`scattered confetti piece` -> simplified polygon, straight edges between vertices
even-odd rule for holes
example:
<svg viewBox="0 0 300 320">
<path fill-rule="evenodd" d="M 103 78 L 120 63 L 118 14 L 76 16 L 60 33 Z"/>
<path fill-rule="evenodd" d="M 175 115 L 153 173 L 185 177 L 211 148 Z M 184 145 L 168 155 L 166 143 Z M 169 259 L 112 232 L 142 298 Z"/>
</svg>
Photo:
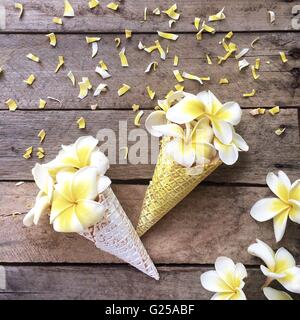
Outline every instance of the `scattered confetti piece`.
<svg viewBox="0 0 300 320">
<path fill-rule="evenodd" d="M 140 109 L 140 105 L 136 104 L 133 104 L 132 106 L 132 110 L 135 112 L 139 110 Z"/>
<path fill-rule="evenodd" d="M 95 104 L 91 105 L 91 110 L 93 110 L 93 111 L 97 109 L 98 105 L 99 104 Z"/>
<path fill-rule="evenodd" d="M 99 6 L 99 1 L 97 0 L 90 0 L 88 4 L 89 4 L 89 8 L 92 9 L 97 8 L 95 7 Z"/>
<path fill-rule="evenodd" d="M 124 150 L 125 151 L 124 154 L 124 159 L 126 160 L 128 158 L 128 154 L 129 148 L 127 147 L 122 147 L 121 146 L 120 151 Z"/>
<path fill-rule="evenodd" d="M 70 80 L 71 81 L 73 86 L 77 85 L 76 84 L 76 80 L 74 75 L 72 71 L 69 71 L 67 75 L 67 76 Z"/>
<path fill-rule="evenodd" d="M 74 17 L 74 12 L 73 8 L 68 0 L 64 0 L 64 17 Z"/>
<path fill-rule="evenodd" d="M 45 152 L 43 148 L 42 147 L 38 147 L 38 150 L 36 154 L 39 160 L 40 158 L 40 160 L 43 159 L 45 156 Z"/>
<path fill-rule="evenodd" d="M 212 61 L 209 55 L 207 54 L 206 53 L 206 57 L 208 65 L 212 65 Z"/>
<path fill-rule="evenodd" d="M 64 64 L 64 56 L 58 56 L 58 64 L 55 70 L 55 73 L 57 73 Z"/>
<path fill-rule="evenodd" d="M 177 92 L 178 91 L 183 91 L 184 90 L 184 86 L 179 84 L 179 83 L 174 86 Z"/>
<path fill-rule="evenodd" d="M 62 101 L 59 100 L 59 99 L 49 96 L 46 98 L 48 99 L 59 103 L 60 107 L 62 106 Z"/>
<path fill-rule="evenodd" d="M 199 31 L 199 28 L 201 19 L 199 17 L 195 17 L 194 20 L 194 25 L 197 31 Z"/>
<path fill-rule="evenodd" d="M 107 84 L 102 83 L 101 82 L 95 90 L 94 95 L 95 96 L 99 96 L 101 92 L 106 92 L 107 90 Z"/>
<path fill-rule="evenodd" d="M 275 12 L 273 11 L 268 11 L 269 16 L 269 20 L 272 25 L 275 21 Z"/>
<path fill-rule="evenodd" d="M 143 20 L 146 21 L 147 21 L 147 10 L 148 10 L 146 6 L 144 9 L 144 11 Z"/>
<path fill-rule="evenodd" d="M 141 124 L 140 123 L 142 117 L 144 113 L 143 111 L 139 111 L 135 117 L 134 121 L 134 125 L 138 127 L 140 127 Z"/>
<path fill-rule="evenodd" d="M 280 111 L 280 107 L 279 106 L 275 106 L 269 110 L 269 113 L 272 115 L 278 114 Z"/>
<path fill-rule="evenodd" d="M 176 54 L 174 57 L 173 64 L 173 66 L 178 66 L 179 62 L 179 58 Z"/>
<path fill-rule="evenodd" d="M 24 181 L 20 181 L 16 183 L 15 186 L 18 186 L 16 187 L 23 185 L 24 183 Z"/>
<path fill-rule="evenodd" d="M 108 71 L 103 68 L 104 67 L 97 66 L 95 70 L 96 73 L 98 74 L 104 79 L 110 78 L 111 76 Z"/>
<path fill-rule="evenodd" d="M 198 81 L 198 83 L 202 85 L 203 83 L 201 78 L 197 76 L 184 72 L 182 73 L 182 77 L 187 79 L 192 80 Z"/>
<path fill-rule="evenodd" d="M 178 82 L 184 82 L 184 80 L 182 76 L 181 75 L 179 70 L 173 70 L 173 73 L 175 77 Z"/>
<path fill-rule="evenodd" d="M 250 114 L 254 116 L 259 115 L 265 114 L 265 108 L 257 108 L 252 110 L 251 109 Z"/>
<path fill-rule="evenodd" d="M 42 129 L 38 134 L 39 140 L 40 138 L 40 142 L 41 144 L 44 140 L 46 136 L 46 133 L 44 129 Z"/>
<path fill-rule="evenodd" d="M 19 10 L 19 14 L 18 18 L 21 19 L 24 11 L 24 7 L 23 4 L 19 3 L 15 3 L 15 8 Z"/>
<path fill-rule="evenodd" d="M 101 39 L 101 37 L 88 37 L 87 35 L 86 40 L 86 41 L 88 44 L 100 41 Z"/>
<path fill-rule="evenodd" d="M 196 35 L 196 39 L 198 40 L 202 40 L 202 35 L 205 30 L 207 32 L 213 34 L 215 33 L 215 29 L 212 27 L 205 24 L 205 22 L 203 22 L 202 26 L 198 33 Z"/>
<path fill-rule="evenodd" d="M 114 39 L 116 46 L 117 49 L 119 47 L 121 43 L 121 39 L 118 37 Z"/>
<path fill-rule="evenodd" d="M 123 86 L 118 90 L 118 95 L 119 97 L 122 96 L 132 88 L 128 85 L 126 84 L 121 85 Z"/>
<path fill-rule="evenodd" d="M 108 8 L 112 10 L 117 11 L 119 7 L 119 5 L 117 3 L 113 2 L 112 2 L 108 4 L 107 7 Z"/>
<path fill-rule="evenodd" d="M 152 90 L 150 86 L 147 86 L 146 89 L 149 96 L 151 100 L 153 100 L 156 94 L 155 91 Z"/>
<path fill-rule="evenodd" d="M 31 158 L 33 150 L 33 146 L 30 146 L 30 147 L 26 149 L 24 154 L 23 155 L 23 159 L 24 157 L 27 161 L 30 157 Z"/>
<path fill-rule="evenodd" d="M 155 42 L 157 50 L 159 51 L 161 59 L 164 60 L 166 59 L 166 54 L 162 47 L 161 46 L 159 40 L 156 40 Z"/>
<path fill-rule="evenodd" d="M 254 50 L 254 44 L 260 40 L 260 37 L 258 37 L 254 39 L 251 43 L 251 46 Z"/>
<path fill-rule="evenodd" d="M 177 8 L 177 4 L 172 5 L 169 9 L 168 9 L 162 12 L 169 16 L 169 18 L 176 20 L 178 20 L 180 18 L 180 14 L 176 12 Z"/>
<path fill-rule="evenodd" d="M 80 94 L 79 92 L 78 98 L 83 99 L 88 95 L 88 91 L 92 89 L 92 86 L 90 82 L 88 77 L 83 77 L 81 82 L 79 82 Z"/>
<path fill-rule="evenodd" d="M 175 20 L 170 19 L 168 23 L 169 24 L 169 28 L 172 28 L 172 25 L 177 21 Z M 172 38 L 172 40 L 173 40 L 173 39 Z"/>
<path fill-rule="evenodd" d="M 248 61 L 246 59 L 242 59 L 244 60 L 240 60 L 238 63 L 238 66 L 240 71 L 249 66 L 250 65 Z"/>
<path fill-rule="evenodd" d="M 279 52 L 282 62 L 284 63 L 288 62 L 288 60 L 286 56 L 285 52 L 281 51 L 282 52 Z"/>
<path fill-rule="evenodd" d="M 100 67 L 107 71 L 108 71 L 108 67 L 107 66 L 102 59 L 101 61 L 100 59 L 99 63 Z"/>
<path fill-rule="evenodd" d="M 17 109 L 18 105 L 17 107 L 17 103 L 16 101 L 12 99 L 9 99 L 5 102 L 9 109 L 9 111 L 11 111 L 13 112 Z"/>
<path fill-rule="evenodd" d="M 255 69 L 258 70 L 260 69 L 260 62 L 261 62 L 260 58 L 256 58 L 255 65 Z"/>
<path fill-rule="evenodd" d="M 247 54 L 250 49 L 249 48 L 245 48 L 243 49 L 236 55 L 235 56 L 235 57 L 237 60 L 241 58 Z"/>
<path fill-rule="evenodd" d="M 51 33 L 46 35 L 49 39 L 50 43 L 51 46 L 55 47 L 57 43 L 56 35 L 54 33 Z"/>
<path fill-rule="evenodd" d="M 1 65 L 0 70 L 0 76 L 4 71 L 4 69 Z"/>
<path fill-rule="evenodd" d="M 26 80 L 23 80 L 23 82 L 30 86 L 33 84 L 36 78 L 35 77 L 32 73 Z"/>
<path fill-rule="evenodd" d="M 252 97 L 256 94 L 256 90 L 254 89 L 249 93 L 245 93 L 244 92 L 243 97 Z"/>
<path fill-rule="evenodd" d="M 26 55 L 27 58 L 33 61 L 39 63 L 37 62 L 41 62 L 40 61 L 39 57 L 31 53 L 30 53 Z"/>
<path fill-rule="evenodd" d="M 44 109 L 47 103 L 45 100 L 41 99 L 39 99 L 39 109 Z"/>
<path fill-rule="evenodd" d="M 252 75 L 255 81 L 256 80 L 261 76 L 257 74 L 256 71 L 255 66 L 252 65 L 251 67 Z"/>
<path fill-rule="evenodd" d="M 81 129 L 85 129 L 86 127 L 86 122 L 84 118 L 82 117 L 81 117 L 77 120 L 78 128 Z"/>
<path fill-rule="evenodd" d="M 128 39 L 132 37 L 132 31 L 127 29 L 125 29 L 125 35 L 126 39 Z"/>
<path fill-rule="evenodd" d="M 53 23 L 60 25 L 64 24 L 63 23 L 62 19 L 58 17 L 55 17 L 52 19 Z"/>
<path fill-rule="evenodd" d="M 282 135 L 285 131 L 287 129 L 285 128 L 279 128 L 275 130 L 275 134 L 278 136 Z"/>
<path fill-rule="evenodd" d="M 98 51 L 98 43 L 97 42 L 93 42 L 92 45 L 92 58 L 93 58 L 97 55 Z"/>
<path fill-rule="evenodd" d="M 219 84 L 229 84 L 229 80 L 226 78 L 222 78 L 219 80 Z"/>
<path fill-rule="evenodd" d="M 170 33 L 160 32 L 162 31 L 157 31 L 158 35 L 163 38 L 170 40 L 176 41 L 178 39 L 178 35 Z"/>
<path fill-rule="evenodd" d="M 229 32 L 225 35 L 225 39 L 226 39 L 230 40 L 233 36 L 235 34 L 231 31 Z"/>
<path fill-rule="evenodd" d="M 145 73 L 149 73 L 151 70 L 152 69 L 155 71 L 158 65 L 159 64 L 155 61 L 154 61 L 150 63 L 147 67 L 145 71 Z"/>
<path fill-rule="evenodd" d="M 153 14 L 156 15 L 160 15 L 161 13 L 160 9 L 159 8 L 155 8 L 153 11 Z"/>
<path fill-rule="evenodd" d="M 139 41 L 138 48 L 140 50 L 144 50 L 145 48 L 145 47 L 141 41 Z"/>
<path fill-rule="evenodd" d="M 223 12 L 225 8 L 224 8 L 217 13 L 217 14 L 209 16 L 209 19 L 208 19 L 211 23 L 211 21 L 215 21 L 224 20 L 226 17 L 224 13 Z"/>
<path fill-rule="evenodd" d="M 120 51 L 119 55 L 121 62 L 122 67 L 126 67 L 130 66 L 128 64 L 127 56 L 126 58 L 125 51 L 126 51 L 125 47 Z"/>
</svg>

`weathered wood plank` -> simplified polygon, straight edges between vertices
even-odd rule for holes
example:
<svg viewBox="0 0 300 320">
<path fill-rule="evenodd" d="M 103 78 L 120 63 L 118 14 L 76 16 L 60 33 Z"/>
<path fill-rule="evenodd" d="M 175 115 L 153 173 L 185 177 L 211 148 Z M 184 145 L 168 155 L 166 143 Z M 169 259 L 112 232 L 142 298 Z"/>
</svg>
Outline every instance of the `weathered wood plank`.
<svg viewBox="0 0 300 320">
<path fill-rule="evenodd" d="M 123 41 L 129 63 L 129 68 L 122 68 L 118 53 L 120 49 L 115 48 L 114 39 L 115 35 L 104 35 L 99 44 L 99 52 L 96 58 L 91 59 L 91 47 L 86 44 L 85 35 L 59 35 L 57 49 L 51 49 L 47 38 L 43 35 L 0 35 L 0 64 L 5 70 L 0 79 L 0 109 L 8 109 L 4 102 L 10 98 L 16 99 L 20 109 L 37 109 L 40 98 L 46 99 L 49 95 L 64 101 L 62 106 L 55 102 L 49 100 L 46 109 L 90 109 L 90 105 L 98 103 L 99 108 L 129 109 L 133 104 L 140 104 L 144 109 L 154 108 L 157 99 L 162 99 L 177 83 L 172 71 L 177 69 L 201 76 L 210 76 L 211 80 L 206 82 L 201 87 L 197 82 L 188 80 L 184 82 L 185 90 L 194 93 L 209 89 L 216 93 L 226 101 L 234 100 L 240 103 L 242 107 L 247 108 L 278 105 L 283 106 L 299 106 L 300 89 L 299 84 L 299 73 L 300 63 L 298 57 L 299 47 L 296 33 L 238 33 L 232 40 L 239 45 L 239 50 L 250 46 L 251 41 L 259 35 L 261 39 L 249 53 L 247 59 L 252 65 L 257 57 L 261 58 L 260 78 L 254 82 L 250 69 L 239 72 L 236 59 L 230 59 L 221 66 L 217 64 L 217 56 L 223 56 L 225 51 L 218 43 L 224 35 L 205 35 L 203 40 L 198 43 L 192 34 L 184 34 L 175 42 L 170 43 L 167 39 L 161 41 L 164 48 L 170 46 L 169 56 L 166 61 L 161 61 L 156 51 L 151 54 L 138 50 L 137 46 L 140 39 L 147 46 L 152 45 L 157 37 L 153 35 L 135 35 L 127 42 Z M 78 84 L 74 87 L 66 76 L 71 69 L 79 82 L 83 76 L 88 76 L 95 89 L 99 83 L 107 83 L 109 91 L 99 97 L 94 97 L 92 92 L 82 101 L 78 98 L 79 90 Z M 100 59 L 104 59 L 112 76 L 110 79 L 103 80 L 95 73 L 95 69 Z M 118 98 L 117 91 L 124 82 L 128 84 L 133 88 L 124 97 Z M 145 74 L 145 70 L 149 63 L 155 59 L 159 64 L 157 71 Z M 58 55 L 63 55 L 65 59 L 65 66 L 56 74 L 54 73 L 58 60 Z M 25 58 L 29 51 L 39 56 L 42 63 L 35 63 Z M 23 82 L 32 72 L 36 77 L 35 83 L 30 87 Z M 147 84 L 156 92 L 155 100 L 151 101 L 146 92 Z M 279 53 L 282 49 L 287 53 L 289 61 L 285 65 L 281 62 Z M 248 100 L 242 97 L 243 93 L 251 91 L 256 88 L 257 94 Z M 175 54 L 179 56 L 179 67 L 173 67 L 173 59 Z M 230 85 L 220 85 L 219 80 L 226 77 L 230 80 Z M 208 65 L 206 59 L 207 52 L 211 55 L 214 65 Z M 265 63 L 270 60 L 270 64 Z"/>
<path fill-rule="evenodd" d="M 62 1 L 56 0 L 47 1 L 27 0 L 23 1 L 25 9 L 24 15 L 22 19 L 18 20 L 18 11 L 14 9 L 14 2 L 7 0 L 2 0 L 3 6 L 6 10 L 6 26 L 2 29 L 7 32 L 15 31 L 22 32 L 32 32 L 36 31 L 43 32 L 57 31 L 62 32 L 85 32 L 89 31 L 104 32 L 116 32 L 123 31 L 125 28 L 140 32 L 151 31 L 155 31 L 159 29 L 169 30 L 168 23 L 169 18 L 165 15 L 157 16 L 152 15 L 153 8 L 160 7 L 162 11 L 170 7 L 174 2 L 165 0 L 156 1 L 150 0 L 139 1 L 127 0 L 120 4 L 120 8 L 117 12 L 113 12 L 105 7 L 109 1 L 101 2 L 101 7 L 94 10 L 90 10 L 86 1 L 78 0 L 71 0 L 75 13 L 76 17 L 69 19 L 65 17 L 63 26 L 58 26 L 52 23 L 52 17 L 57 16 L 62 17 L 64 8 Z M 218 31 L 260 31 L 291 30 L 293 29 L 291 21 L 293 17 L 292 9 L 297 3 L 297 1 L 252 0 L 253 1 L 228 0 L 216 1 L 215 3 L 208 0 L 192 0 L 188 2 L 183 0 L 176 1 L 178 8 L 178 12 L 182 13 L 179 22 L 175 24 L 172 29 L 176 31 L 194 31 L 193 21 L 195 16 L 207 20 L 209 15 L 216 13 L 225 7 L 226 20 L 214 24 Z M 274 24 L 270 24 L 267 11 L 272 9 L 276 14 L 276 20 Z M 145 6 L 149 8 L 149 14 L 146 22 L 143 21 L 143 14 Z"/>
<path fill-rule="evenodd" d="M 154 166 L 150 164 L 151 158 L 157 160 L 157 144 L 150 143 L 150 138 L 145 130 L 130 131 L 135 128 L 133 123 L 135 115 L 134 111 L 88 111 L 69 111 L 63 113 L 59 111 L 18 111 L 14 113 L 3 110 L 0 115 L 0 180 L 32 180 L 31 169 L 37 160 L 36 156 L 26 161 L 22 156 L 26 148 L 39 145 L 37 135 L 41 129 L 46 130 L 47 136 L 43 144 L 46 154 L 45 161 L 49 161 L 55 157 L 62 143 L 67 144 L 72 143 L 80 136 L 90 134 L 96 136 L 99 129 L 108 129 L 113 136 L 109 141 L 111 146 L 109 155 L 112 165 L 109 175 L 114 179 L 121 180 L 148 179 L 152 177 Z M 267 113 L 263 116 L 254 118 L 249 114 L 248 110 L 244 110 L 244 116 L 238 130 L 250 146 L 250 152 L 240 154 L 240 160 L 233 166 L 222 166 L 206 180 L 220 183 L 224 182 L 229 183 L 235 182 L 242 183 L 257 183 L 264 184 L 266 175 L 269 170 L 276 170 L 280 167 L 295 179 L 299 177 L 299 129 L 296 109 L 284 109 L 277 115 L 273 117 Z M 121 152 L 119 161 L 119 148 L 125 146 L 127 135 L 129 138 L 128 147 L 135 145 L 137 140 L 142 139 L 141 148 L 141 160 L 135 158 L 136 151 L 129 148 L 129 161 L 124 160 L 124 151 Z M 87 123 L 87 127 L 84 131 L 77 128 L 76 120 L 83 116 Z M 280 137 L 276 136 L 274 132 L 280 126 L 286 127 L 286 132 Z M 143 122 L 149 112 L 147 110 L 143 118 Z M 116 135 L 117 142 L 115 146 L 113 139 Z M 99 139 L 107 139 L 98 135 Z M 114 150 L 117 156 L 114 156 Z"/>
<path fill-rule="evenodd" d="M 300 241 L 299 224 L 289 223 L 284 239 L 280 244 L 275 244 L 272 222 L 258 223 L 253 220 L 249 213 L 252 206 L 258 199 L 271 196 L 271 191 L 264 187 L 238 187 L 201 185 L 184 200 L 142 238 L 144 244 L 155 263 L 212 264 L 219 255 L 225 255 L 250 265 L 256 265 L 260 263 L 258 259 L 254 258 L 247 253 L 247 247 L 258 238 L 268 243 L 274 247 L 283 246 L 292 252 L 298 263 L 300 258 L 299 240 Z M 37 189 L 32 183 L 27 183 L 17 187 L 12 183 L 1 183 L 0 214 L 0 264 L 5 262 L 10 263 L 47 262 L 56 263 L 60 262 L 77 263 L 105 263 L 120 262 L 111 256 L 96 249 L 93 244 L 78 235 L 70 234 L 59 234 L 54 232 L 45 219 L 39 227 L 25 228 L 22 224 L 24 213 L 28 211 L 33 204 Z M 112 185 L 121 203 L 134 225 L 136 225 L 143 199 L 146 186 L 132 185 Z M 15 211 L 23 214 L 12 216 Z"/>
</svg>

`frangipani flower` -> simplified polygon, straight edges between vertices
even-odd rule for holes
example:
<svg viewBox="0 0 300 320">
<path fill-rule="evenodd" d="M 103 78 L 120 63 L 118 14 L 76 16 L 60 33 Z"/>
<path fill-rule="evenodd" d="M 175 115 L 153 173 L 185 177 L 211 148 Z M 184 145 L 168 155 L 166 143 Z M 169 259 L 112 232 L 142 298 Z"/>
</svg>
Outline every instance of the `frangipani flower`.
<svg viewBox="0 0 300 320">
<path fill-rule="evenodd" d="M 74 144 L 66 146 L 63 145 L 61 150 L 56 158 L 52 161 L 44 165 L 49 171 L 52 176 L 55 176 L 58 171 L 68 168 L 72 168 L 76 170 L 86 167 L 90 166 L 97 167 L 99 174 L 104 175 L 109 167 L 109 162 L 106 156 L 101 152 L 97 146 L 99 141 L 91 136 L 85 136 L 79 138 Z"/>
<path fill-rule="evenodd" d="M 247 277 L 247 273 L 246 269 L 243 264 L 239 263 L 235 264 L 230 258 L 224 257 L 218 257 L 215 263 L 215 271 L 209 271 L 202 274 L 200 279 L 202 286 L 207 290 L 212 292 L 216 292 L 210 300 L 246 300 L 246 296 L 242 290 L 245 284 L 243 279 Z"/>
<path fill-rule="evenodd" d="M 269 220 L 273 218 L 274 220 L 274 228 L 276 241 L 279 242 L 282 238 L 285 232 L 288 216 L 293 222 L 300 223 L 300 179 L 291 184 L 291 183 L 287 175 L 280 170 L 277 177 L 274 173 L 269 173 L 267 176 L 266 181 L 271 191 L 279 198 L 267 198 L 259 200 L 252 208 L 250 213 L 253 218 L 258 221 L 261 222 Z"/>
<path fill-rule="evenodd" d="M 291 296 L 287 293 L 283 291 L 277 290 L 270 287 L 264 287 L 263 290 L 264 294 L 268 300 L 293 300 Z"/>
<path fill-rule="evenodd" d="M 268 285 L 271 281 L 276 280 L 286 289 L 294 293 L 300 293 L 300 268 L 296 266 L 295 260 L 294 259 L 290 252 L 288 252 L 285 248 L 281 248 L 277 250 L 276 255 L 274 252 L 267 244 L 257 239 L 257 243 L 255 243 L 249 246 L 248 251 L 251 255 L 258 257 L 263 260 L 266 266 L 262 265 L 260 267 L 264 275 L 268 277 L 267 281 Z"/>
<path fill-rule="evenodd" d="M 166 152 L 174 161 L 188 168 L 192 166 L 195 162 L 198 165 L 202 165 L 210 161 L 216 154 L 214 147 L 210 143 L 213 137 L 213 133 L 211 128 L 207 119 L 203 119 L 194 125 L 196 126 L 194 127 L 187 123 L 185 131 L 181 126 L 173 123 L 157 126 L 153 126 L 153 128 L 156 132 L 160 132 L 163 136 L 172 137 L 171 141 L 167 143 Z"/>
<path fill-rule="evenodd" d="M 40 164 L 36 164 L 32 171 L 33 176 L 35 181 L 37 185 L 40 190 L 36 198 L 35 206 L 24 216 L 23 222 L 25 226 L 30 226 L 33 224 L 37 225 L 39 220 L 41 216 L 47 212 L 50 206 L 52 199 L 53 194 L 54 182 L 52 178 L 46 169 Z"/>
<path fill-rule="evenodd" d="M 99 193 L 101 193 L 108 187 L 110 182 L 108 178 L 104 177 L 99 177 L 99 173 L 96 167 L 86 167 L 74 173 L 67 171 L 62 171 L 57 174 L 57 182 L 53 196 L 53 200 L 51 209 L 50 222 L 53 226 L 55 231 L 60 232 L 83 232 L 83 231 L 99 222 L 103 218 L 105 211 L 105 207 L 100 203 L 96 201 Z M 102 183 L 104 178 L 106 178 L 106 183 Z"/>
<path fill-rule="evenodd" d="M 168 110 L 167 115 L 168 120 L 179 124 L 183 124 L 189 122 L 205 115 L 210 119 L 215 136 L 224 144 L 230 144 L 233 139 L 233 126 L 238 124 L 240 122 L 242 113 L 240 106 L 235 102 L 229 102 L 222 104 L 211 91 L 203 91 L 196 96 L 189 94 L 173 107 Z"/>
<path fill-rule="evenodd" d="M 235 163 L 238 159 L 238 153 L 241 151 L 248 151 L 249 147 L 245 141 L 241 136 L 234 132 L 233 133 L 233 138 L 232 142 L 228 144 L 224 144 L 217 138 L 214 139 L 214 145 L 219 154 L 220 159 L 227 165 L 231 165 Z"/>
</svg>

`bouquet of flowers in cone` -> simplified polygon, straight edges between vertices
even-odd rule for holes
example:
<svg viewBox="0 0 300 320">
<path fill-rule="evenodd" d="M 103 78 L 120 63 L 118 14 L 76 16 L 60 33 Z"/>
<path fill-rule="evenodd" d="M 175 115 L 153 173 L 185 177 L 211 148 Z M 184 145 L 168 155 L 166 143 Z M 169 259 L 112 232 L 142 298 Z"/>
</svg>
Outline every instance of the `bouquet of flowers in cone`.
<svg viewBox="0 0 300 320">
<path fill-rule="evenodd" d="M 88 136 L 79 138 L 73 145 L 64 146 L 56 158 L 52 161 L 44 165 L 36 164 L 32 171 L 36 184 L 40 190 L 37 196 L 35 204 L 25 217 L 23 221 L 26 226 L 37 225 L 41 216 L 48 213 L 50 217 L 50 222 L 56 232 L 77 233 L 94 242 L 96 247 L 113 255 L 135 267 L 146 274 L 158 280 L 160 276 L 131 223 L 110 186 L 111 182 L 105 174 L 109 167 L 109 161 L 97 146 L 98 142 L 95 138 Z"/>
<path fill-rule="evenodd" d="M 239 151 L 248 151 L 249 147 L 242 137 L 236 133 L 234 126 L 240 122 L 242 113 L 240 106 L 235 102 L 221 103 L 211 91 L 204 91 L 196 95 L 179 91 L 172 94 L 165 100 L 158 101 L 159 108 L 150 114 L 146 121 L 146 128 L 153 136 L 162 137 L 160 152 L 152 180 L 147 190 L 137 228 L 137 232 L 141 236 L 146 232 L 182 200 L 203 180 L 222 164 L 232 165 L 237 161 Z"/>
</svg>

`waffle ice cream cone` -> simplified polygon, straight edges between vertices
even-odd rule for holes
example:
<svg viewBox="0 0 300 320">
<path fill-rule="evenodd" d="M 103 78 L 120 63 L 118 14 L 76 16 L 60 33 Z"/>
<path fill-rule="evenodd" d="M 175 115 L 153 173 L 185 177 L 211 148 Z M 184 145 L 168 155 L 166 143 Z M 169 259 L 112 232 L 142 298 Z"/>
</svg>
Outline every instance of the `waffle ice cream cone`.
<svg viewBox="0 0 300 320">
<path fill-rule="evenodd" d="M 165 137 L 162 141 L 160 152 L 152 180 L 146 192 L 137 228 L 137 232 L 140 237 L 144 234 L 182 200 L 201 182 L 217 168 L 223 162 L 217 157 L 215 158 L 200 171 L 186 168 L 176 163 L 167 156 L 165 150 L 165 146 L 168 140 Z"/>
<path fill-rule="evenodd" d="M 159 275 L 156 268 L 153 263 L 136 232 L 129 219 L 120 204 L 112 189 L 109 186 L 101 195 L 99 201 L 106 207 L 106 215 L 105 219 L 81 234 L 83 236 L 94 243 L 96 247 L 115 256 L 153 278 L 159 281 Z"/>
</svg>

